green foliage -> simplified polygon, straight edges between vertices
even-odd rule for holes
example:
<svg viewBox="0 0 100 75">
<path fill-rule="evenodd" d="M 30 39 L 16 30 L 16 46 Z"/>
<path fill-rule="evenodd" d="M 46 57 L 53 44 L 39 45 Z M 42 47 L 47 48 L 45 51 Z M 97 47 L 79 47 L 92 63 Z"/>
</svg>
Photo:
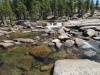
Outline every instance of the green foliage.
<svg viewBox="0 0 100 75">
<path fill-rule="evenodd" d="M 85 4 L 83 0 L 79 0 L 78 3 L 78 11 L 79 15 L 83 17 L 83 16 L 85 12 Z"/>
<path fill-rule="evenodd" d="M 73 16 L 74 14 L 74 0 L 70 0 L 70 15 Z"/>
<path fill-rule="evenodd" d="M 10 1 L 8 0 L 4 0 L 3 7 L 5 17 L 6 16 L 11 16 L 13 14 L 12 9 L 10 3 Z"/>
<path fill-rule="evenodd" d="M 36 20 L 34 21 L 39 20 L 46 20 L 48 16 L 54 15 L 55 18 L 65 16 L 73 17 L 74 14 L 77 13 L 76 9 L 77 10 L 78 8 L 78 13 L 79 15 L 83 16 L 86 12 L 90 11 L 91 0 L 0 0 L 0 15 L 2 19 L 2 20 L 6 18 L 6 17 L 10 17 L 9 18 L 11 21 L 14 15 L 16 18 L 17 19 L 22 19 L 24 20 L 29 19 L 33 21 Z M 97 8 L 98 6 L 98 1 L 100 0 L 97 0 L 96 5 Z"/>
<path fill-rule="evenodd" d="M 91 2 L 90 11 L 91 9 L 91 16 L 93 16 L 94 12 L 94 4 L 93 0 Z"/>
<path fill-rule="evenodd" d="M 96 10 L 98 8 L 99 4 L 99 0 L 96 0 Z"/>
<path fill-rule="evenodd" d="M 90 11 L 90 7 L 91 3 L 90 0 L 85 0 L 86 2 L 86 11 L 87 13 L 89 9 Z"/>
<path fill-rule="evenodd" d="M 26 18 L 26 14 L 27 10 L 26 6 L 22 3 L 18 4 L 18 5 L 16 9 L 20 16 L 21 18 L 23 15 L 25 20 Z"/>
</svg>

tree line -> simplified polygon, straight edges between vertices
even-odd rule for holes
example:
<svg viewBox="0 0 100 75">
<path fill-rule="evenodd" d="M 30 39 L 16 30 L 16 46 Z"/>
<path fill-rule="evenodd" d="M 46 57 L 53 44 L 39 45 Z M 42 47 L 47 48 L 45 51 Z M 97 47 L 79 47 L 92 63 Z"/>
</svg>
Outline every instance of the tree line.
<svg viewBox="0 0 100 75">
<path fill-rule="evenodd" d="M 73 15 L 77 13 L 80 17 L 84 17 L 82 16 L 89 11 L 91 15 L 89 16 L 93 16 L 95 8 L 94 10 L 94 4 L 93 0 L 0 0 L 0 16 L 3 23 L 5 23 L 4 20 L 6 20 L 8 17 L 11 22 L 13 21 L 11 20 L 28 20 L 26 19 L 35 20 L 46 20 L 47 18 L 47 16 L 52 15 L 54 15 L 55 18 L 63 16 L 73 17 Z M 96 4 L 97 8 L 99 4 L 98 1 L 100 0 L 97 0 Z"/>
</svg>

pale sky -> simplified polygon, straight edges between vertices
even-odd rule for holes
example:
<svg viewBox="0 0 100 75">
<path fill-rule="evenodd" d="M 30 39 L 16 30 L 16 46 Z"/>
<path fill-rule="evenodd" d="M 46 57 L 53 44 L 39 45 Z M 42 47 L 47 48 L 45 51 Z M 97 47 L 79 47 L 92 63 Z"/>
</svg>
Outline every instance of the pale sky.
<svg viewBox="0 0 100 75">
<path fill-rule="evenodd" d="M 95 4 L 97 0 L 94 0 L 94 2 Z M 99 2 L 100 4 L 100 0 L 99 0 Z"/>
</svg>

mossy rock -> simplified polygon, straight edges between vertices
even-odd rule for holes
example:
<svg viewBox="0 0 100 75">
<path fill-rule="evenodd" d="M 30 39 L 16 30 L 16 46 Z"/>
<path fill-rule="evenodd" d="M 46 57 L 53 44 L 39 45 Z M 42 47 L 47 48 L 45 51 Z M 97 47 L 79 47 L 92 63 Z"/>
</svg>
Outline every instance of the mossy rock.
<svg viewBox="0 0 100 75">
<path fill-rule="evenodd" d="M 47 46 L 35 46 L 29 53 L 34 56 L 40 58 L 44 59 L 48 56 L 51 51 Z"/>
<path fill-rule="evenodd" d="M 43 71 L 51 71 L 52 68 L 54 64 L 49 64 L 47 65 L 41 66 L 40 70 Z"/>
<path fill-rule="evenodd" d="M 42 72 L 38 69 L 34 68 L 31 70 L 23 73 L 23 75 L 50 75 L 50 73 L 48 72 Z"/>
<path fill-rule="evenodd" d="M 81 59 L 81 57 L 77 54 L 72 54 L 74 53 L 70 54 L 67 56 L 67 59 Z"/>
<path fill-rule="evenodd" d="M 18 68 L 28 71 L 32 68 L 33 63 L 35 60 L 30 56 L 27 55 L 21 58 L 20 59 L 18 63 Z"/>
<path fill-rule="evenodd" d="M 62 59 L 66 58 L 67 54 L 65 50 L 60 50 L 62 51 L 52 53 L 47 57 L 50 59 L 54 59 L 55 60 Z"/>
<path fill-rule="evenodd" d="M 79 56 L 80 52 L 79 49 L 73 48 L 68 48 L 67 51 L 67 59 L 80 59 L 82 57 Z"/>
</svg>

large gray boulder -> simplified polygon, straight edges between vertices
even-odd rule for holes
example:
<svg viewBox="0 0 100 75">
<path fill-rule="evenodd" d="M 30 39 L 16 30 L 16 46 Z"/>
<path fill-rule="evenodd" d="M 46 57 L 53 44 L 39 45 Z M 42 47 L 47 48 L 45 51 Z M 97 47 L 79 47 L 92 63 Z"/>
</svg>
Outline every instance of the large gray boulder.
<svg viewBox="0 0 100 75">
<path fill-rule="evenodd" d="M 64 60 L 59 60 L 55 62 L 54 71 L 53 70 L 53 75 L 100 75 L 100 63 L 93 61 L 88 60 L 76 59 L 70 60 L 72 59 L 66 59 Z"/>
</svg>

